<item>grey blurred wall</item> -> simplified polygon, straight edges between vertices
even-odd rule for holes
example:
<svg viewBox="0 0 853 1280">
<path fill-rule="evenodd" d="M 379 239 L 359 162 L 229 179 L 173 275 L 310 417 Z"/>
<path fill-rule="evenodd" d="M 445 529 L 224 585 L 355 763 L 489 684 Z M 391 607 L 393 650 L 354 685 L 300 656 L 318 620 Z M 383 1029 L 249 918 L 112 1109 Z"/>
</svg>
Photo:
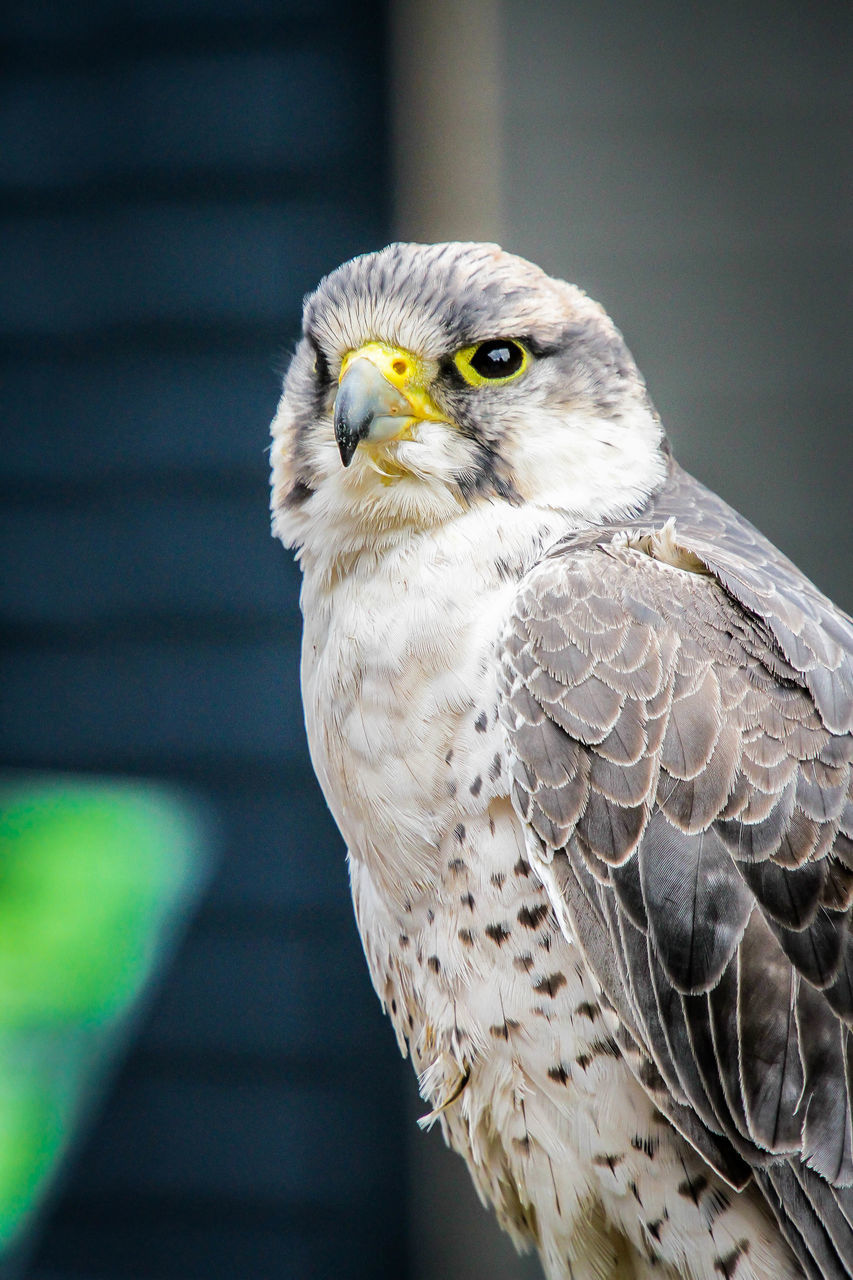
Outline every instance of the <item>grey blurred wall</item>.
<svg viewBox="0 0 853 1280">
<path fill-rule="evenodd" d="M 637 5 L 608 0 L 594 4 L 504 0 L 504 240 L 508 246 L 583 286 L 611 312 L 638 361 L 682 463 L 743 511 L 848 610 L 853 606 L 850 513 L 851 418 L 851 124 L 850 64 L 853 8 L 847 3 L 730 2 L 702 5 L 663 0 Z"/>
</svg>

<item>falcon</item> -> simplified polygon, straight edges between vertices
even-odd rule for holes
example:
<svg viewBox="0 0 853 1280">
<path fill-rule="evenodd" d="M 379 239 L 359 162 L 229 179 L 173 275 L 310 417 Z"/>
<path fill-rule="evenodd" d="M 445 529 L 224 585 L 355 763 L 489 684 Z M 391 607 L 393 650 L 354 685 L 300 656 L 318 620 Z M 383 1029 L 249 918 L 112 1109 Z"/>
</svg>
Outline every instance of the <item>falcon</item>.
<svg viewBox="0 0 853 1280">
<path fill-rule="evenodd" d="M 303 567 L 302 685 L 309 746 L 320 785 L 346 842 L 356 917 L 374 986 L 418 1075 L 428 1114 L 467 1163 L 477 1189 L 520 1248 L 537 1248 L 549 1279 L 836 1280 L 853 1272 L 853 1134 L 851 1128 L 853 973 L 850 920 L 853 891 L 853 624 L 747 521 L 677 466 L 640 374 L 613 322 L 584 292 L 489 244 L 393 245 L 340 266 L 305 300 L 303 329 L 273 426 L 273 525 Z"/>
</svg>

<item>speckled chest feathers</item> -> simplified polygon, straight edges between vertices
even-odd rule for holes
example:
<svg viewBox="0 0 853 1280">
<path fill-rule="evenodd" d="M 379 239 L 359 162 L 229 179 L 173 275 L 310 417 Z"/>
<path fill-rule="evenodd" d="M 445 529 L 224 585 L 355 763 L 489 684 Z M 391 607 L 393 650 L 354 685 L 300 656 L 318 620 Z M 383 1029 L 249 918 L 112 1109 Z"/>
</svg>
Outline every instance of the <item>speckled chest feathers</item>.
<svg viewBox="0 0 853 1280">
<path fill-rule="evenodd" d="M 438 1120 L 450 1145 L 466 1159 L 478 1191 L 520 1246 L 537 1245 L 550 1276 L 582 1278 L 682 1275 L 715 1276 L 714 1259 L 735 1263 L 751 1249 L 766 1265 L 755 1276 L 786 1276 L 766 1245 L 767 1221 L 758 1205 L 738 1200 L 661 1117 L 622 1059 L 614 1014 L 554 914 L 543 882 L 531 867 L 522 827 L 508 798 L 507 741 L 498 713 L 495 646 L 520 577 L 567 525 L 546 513 L 496 513 L 491 507 L 404 544 L 323 590 L 320 603 L 309 573 L 304 588 L 303 687 L 311 755 L 331 809 L 348 844 L 355 911 L 374 985 L 419 1076 L 428 1125 Z M 688 1263 L 690 1249 L 713 1241 L 708 1267 Z"/>
</svg>

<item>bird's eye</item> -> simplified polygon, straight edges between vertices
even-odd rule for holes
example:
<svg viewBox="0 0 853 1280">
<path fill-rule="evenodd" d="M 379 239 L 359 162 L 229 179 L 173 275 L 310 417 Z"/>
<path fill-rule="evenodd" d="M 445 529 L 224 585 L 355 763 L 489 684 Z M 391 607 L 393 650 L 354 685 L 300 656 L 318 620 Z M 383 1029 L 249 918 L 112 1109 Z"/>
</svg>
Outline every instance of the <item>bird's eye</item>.
<svg viewBox="0 0 853 1280">
<path fill-rule="evenodd" d="M 526 349 L 514 340 L 502 339 L 492 339 L 461 349 L 453 357 L 457 369 L 470 385 L 479 386 L 488 383 L 493 385 L 508 382 L 520 376 L 526 369 L 529 357 Z"/>
</svg>

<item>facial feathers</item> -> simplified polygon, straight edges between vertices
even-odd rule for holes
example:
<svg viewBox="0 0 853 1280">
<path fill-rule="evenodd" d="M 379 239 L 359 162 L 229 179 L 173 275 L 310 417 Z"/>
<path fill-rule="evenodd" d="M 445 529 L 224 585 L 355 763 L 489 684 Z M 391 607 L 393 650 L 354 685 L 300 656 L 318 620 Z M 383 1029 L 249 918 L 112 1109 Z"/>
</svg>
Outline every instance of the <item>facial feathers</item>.
<svg viewBox="0 0 853 1280">
<path fill-rule="evenodd" d="M 493 245 L 452 243 L 436 245 L 398 244 L 348 262 L 326 277 L 304 305 L 303 336 L 292 362 L 273 429 L 273 507 L 276 532 L 289 544 L 310 553 L 319 533 L 334 528 L 338 545 L 357 546 L 413 528 L 428 528 L 447 521 L 477 502 L 531 503 L 567 512 L 583 524 L 636 511 L 663 479 L 666 463 L 663 433 L 636 366 L 620 334 L 602 308 L 574 286 L 547 276 L 536 266 Z M 409 353 L 423 370 L 424 387 L 438 411 L 433 419 L 417 422 L 405 437 L 357 449 L 350 467 L 342 467 L 334 435 L 334 409 L 343 362 L 370 342 Z M 458 353 L 494 339 L 518 342 L 529 355 L 522 377 L 495 385 L 468 385 L 458 372 Z"/>
</svg>

